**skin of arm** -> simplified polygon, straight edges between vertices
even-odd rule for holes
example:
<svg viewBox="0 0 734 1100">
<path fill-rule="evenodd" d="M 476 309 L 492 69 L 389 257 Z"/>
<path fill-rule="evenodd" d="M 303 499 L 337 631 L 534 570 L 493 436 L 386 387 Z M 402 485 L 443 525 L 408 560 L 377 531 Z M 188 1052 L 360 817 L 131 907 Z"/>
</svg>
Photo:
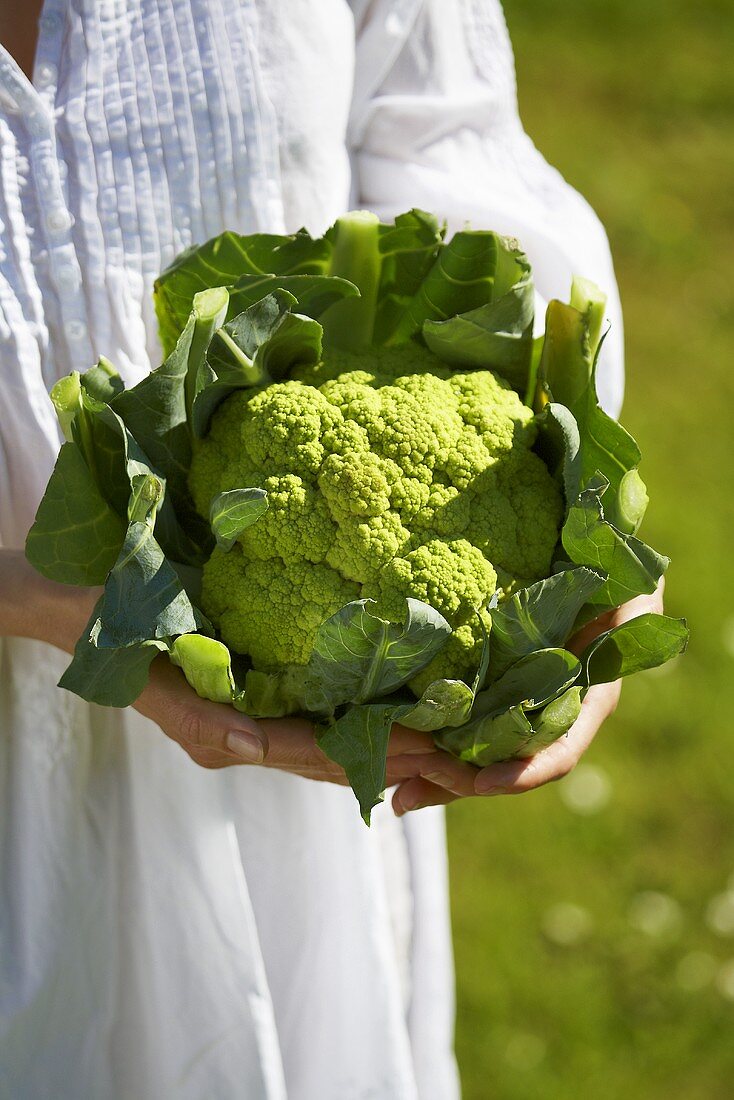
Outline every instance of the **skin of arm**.
<svg viewBox="0 0 734 1100">
<path fill-rule="evenodd" d="M 0 41 L 14 58 L 28 78 L 31 80 L 38 35 L 38 21 L 44 0 L 24 0 L 22 17 L 19 13 L 18 0 L 0 0 Z"/>
</svg>

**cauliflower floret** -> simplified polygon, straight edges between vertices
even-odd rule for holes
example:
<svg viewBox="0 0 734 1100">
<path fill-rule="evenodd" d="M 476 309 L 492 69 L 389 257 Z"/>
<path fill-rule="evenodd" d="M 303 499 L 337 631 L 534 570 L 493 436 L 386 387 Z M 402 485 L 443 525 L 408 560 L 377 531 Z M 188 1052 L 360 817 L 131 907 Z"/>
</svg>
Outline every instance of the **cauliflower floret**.
<svg viewBox="0 0 734 1100">
<path fill-rule="evenodd" d="M 462 491 L 454 485 L 436 482 L 431 486 L 427 502 L 413 518 L 412 525 L 416 532 L 416 538 L 420 538 L 424 532 L 449 537 L 463 534 L 469 522 L 472 498 L 472 494 Z"/>
<path fill-rule="evenodd" d="M 202 604 L 207 608 L 223 639 L 233 650 L 251 656 L 255 668 L 268 669 L 281 664 L 305 664 L 309 658 L 319 625 L 346 603 L 359 597 L 359 586 L 323 564 L 314 564 L 304 559 L 286 562 L 276 558 L 266 561 L 248 559 L 236 544 L 228 553 L 215 549 L 203 571 Z"/>
<path fill-rule="evenodd" d="M 405 599 L 409 597 L 429 603 L 452 623 L 458 626 L 468 621 L 477 609 L 487 605 L 496 588 L 496 573 L 491 564 L 478 549 L 462 538 L 446 542 L 434 539 L 411 551 L 403 557 L 394 557 L 379 574 L 375 583 L 365 587 L 365 595 L 376 598 L 378 609 L 388 618 L 399 621 L 405 614 Z"/>
<path fill-rule="evenodd" d="M 474 426 L 480 434 L 488 436 L 487 445 L 498 451 L 509 448 L 518 443 L 529 447 L 535 439 L 534 415 L 531 409 L 523 404 L 519 396 L 504 379 L 490 371 L 475 371 L 452 376 L 449 383 L 456 393 L 459 401 L 458 410 L 465 423 Z"/>
<path fill-rule="evenodd" d="M 258 522 L 242 531 L 238 540 L 247 557 L 265 560 L 280 558 L 287 562 L 304 558 L 312 562 L 320 562 L 324 560 L 336 536 L 337 528 L 331 517 L 326 500 L 321 496 L 314 485 L 293 474 L 284 474 L 255 479 L 252 485 L 268 492 L 268 509 Z"/>
<path fill-rule="evenodd" d="M 343 516 L 338 528 L 334 544 L 327 555 L 326 561 L 347 578 L 364 582 L 371 580 L 398 554 L 409 545 L 410 533 L 403 525 L 397 513 L 388 511 L 380 515 L 367 517 Z"/>
<path fill-rule="evenodd" d="M 479 619 L 489 628 L 488 601 L 499 586 L 504 593 L 548 574 L 562 518 L 561 494 L 541 459 L 531 451 L 536 429 L 533 413 L 505 381 L 489 371 L 456 372 L 413 342 L 358 354 L 333 351 L 319 364 L 294 370 L 292 379 L 230 396 L 214 414 L 208 436 L 195 449 L 189 483 L 197 509 L 206 517 L 212 496 L 228 489 L 260 486 L 269 493 L 269 509 L 227 555 L 217 549 L 205 569 L 202 605 L 228 644 L 262 668 L 307 661 L 318 625 L 345 603 L 360 596 L 376 598 L 379 612 L 396 621 L 404 619 L 406 596 L 424 600 L 443 614 L 455 630 L 442 650 L 411 686 L 418 692 L 436 677 L 474 679 L 485 637 Z"/>
<path fill-rule="evenodd" d="M 497 586 L 496 572 L 481 552 L 463 538 L 446 543 L 436 540 L 419 547 L 402 558 L 396 558 L 381 572 L 374 585 L 365 587 L 364 593 L 376 599 L 376 611 L 391 619 L 404 617 L 405 599 L 411 597 L 431 604 L 452 624 L 454 630 L 446 645 L 410 685 L 418 695 L 433 679 L 454 678 L 471 682 L 479 665 L 484 636 L 478 613 L 485 614 L 485 628 L 489 629 L 489 616 L 479 609 L 485 609 Z"/>
<path fill-rule="evenodd" d="M 244 406 L 240 431 L 241 442 L 248 460 L 256 467 L 275 471 L 295 473 L 303 477 L 313 477 L 318 472 L 326 454 L 323 441 L 324 433 L 335 428 L 342 418 L 339 413 L 323 395 L 295 381 L 286 381 L 260 390 L 252 397 L 245 399 L 246 391 L 234 395 L 229 401 L 243 399 Z"/>
<path fill-rule="evenodd" d="M 322 466 L 318 480 L 319 488 L 334 515 L 344 517 L 353 515 L 366 516 L 377 516 L 387 511 L 390 505 L 390 485 L 381 461 L 374 453 L 368 451 L 328 455 Z"/>
</svg>

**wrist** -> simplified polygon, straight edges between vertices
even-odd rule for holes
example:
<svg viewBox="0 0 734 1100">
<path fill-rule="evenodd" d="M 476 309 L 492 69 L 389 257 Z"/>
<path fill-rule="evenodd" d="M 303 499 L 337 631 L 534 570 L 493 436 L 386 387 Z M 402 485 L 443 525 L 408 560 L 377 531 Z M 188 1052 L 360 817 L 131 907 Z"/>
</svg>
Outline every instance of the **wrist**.
<svg viewBox="0 0 734 1100">
<path fill-rule="evenodd" d="M 30 638 L 47 642 L 71 653 L 89 617 L 100 593 L 99 589 L 63 585 L 46 579 L 36 572 L 26 560 L 22 550 L 0 550 L 0 635 Z"/>
</svg>

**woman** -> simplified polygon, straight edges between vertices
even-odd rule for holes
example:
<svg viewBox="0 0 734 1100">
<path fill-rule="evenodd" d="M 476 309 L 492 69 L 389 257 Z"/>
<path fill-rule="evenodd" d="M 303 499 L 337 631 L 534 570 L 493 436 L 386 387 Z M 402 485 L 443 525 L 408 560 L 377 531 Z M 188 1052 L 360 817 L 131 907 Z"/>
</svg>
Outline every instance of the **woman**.
<svg viewBox="0 0 734 1100">
<path fill-rule="evenodd" d="M 510 46 L 497 0 L 49 0 L 24 4 L 22 20 L 12 0 L 0 2 L 0 221 L 0 548 L 0 746 L 2 877 L 0 918 L 0 1094 L 15 1098 L 319 1100 L 449 1100 L 458 1094 L 451 1047 L 452 993 L 442 810 L 401 815 L 463 795 L 522 792 L 568 772 L 616 702 L 616 686 L 592 689 L 571 735 L 529 761 L 477 771 L 435 750 L 428 736 L 397 729 L 392 738 L 389 780 L 397 791 L 367 832 L 341 773 L 319 753 L 306 722 L 259 722 L 197 698 L 167 660 L 158 661 L 135 710 L 116 712 L 91 707 L 54 687 L 96 594 L 45 583 L 27 567 L 20 550 L 60 444 L 47 389 L 58 377 L 108 354 L 131 384 L 160 361 L 151 294 L 153 279 L 180 249 L 222 231 L 322 230 L 348 206 L 367 206 L 385 217 L 414 205 L 518 236 L 530 255 L 543 296 L 565 295 L 574 271 L 594 279 L 610 292 L 612 326 L 601 374 L 606 407 L 617 410 L 621 392 L 621 323 L 606 239 L 592 212 L 535 151 L 518 122 Z"/>
</svg>

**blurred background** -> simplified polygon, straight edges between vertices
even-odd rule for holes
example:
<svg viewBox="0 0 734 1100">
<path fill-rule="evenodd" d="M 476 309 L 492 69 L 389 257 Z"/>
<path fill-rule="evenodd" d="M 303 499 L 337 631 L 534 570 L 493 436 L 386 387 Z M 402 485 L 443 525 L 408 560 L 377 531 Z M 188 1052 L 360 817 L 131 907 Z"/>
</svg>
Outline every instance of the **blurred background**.
<svg viewBox="0 0 734 1100">
<path fill-rule="evenodd" d="M 666 600 L 668 613 L 688 616 L 693 638 L 687 656 L 658 672 L 642 674 L 625 686 L 620 707 L 578 768 L 564 781 L 523 797 L 459 802 L 449 810 L 458 988 L 457 1046 L 466 1100 L 564 1100 L 579 1096 L 602 1100 L 721 1100 L 734 1096 L 734 426 L 734 3 L 719 0 L 506 0 L 505 10 L 515 50 L 521 113 L 527 130 L 546 157 L 594 206 L 609 232 L 625 311 L 628 380 L 623 420 L 643 447 L 642 471 L 653 501 L 642 532 L 647 541 L 672 557 Z"/>
</svg>

